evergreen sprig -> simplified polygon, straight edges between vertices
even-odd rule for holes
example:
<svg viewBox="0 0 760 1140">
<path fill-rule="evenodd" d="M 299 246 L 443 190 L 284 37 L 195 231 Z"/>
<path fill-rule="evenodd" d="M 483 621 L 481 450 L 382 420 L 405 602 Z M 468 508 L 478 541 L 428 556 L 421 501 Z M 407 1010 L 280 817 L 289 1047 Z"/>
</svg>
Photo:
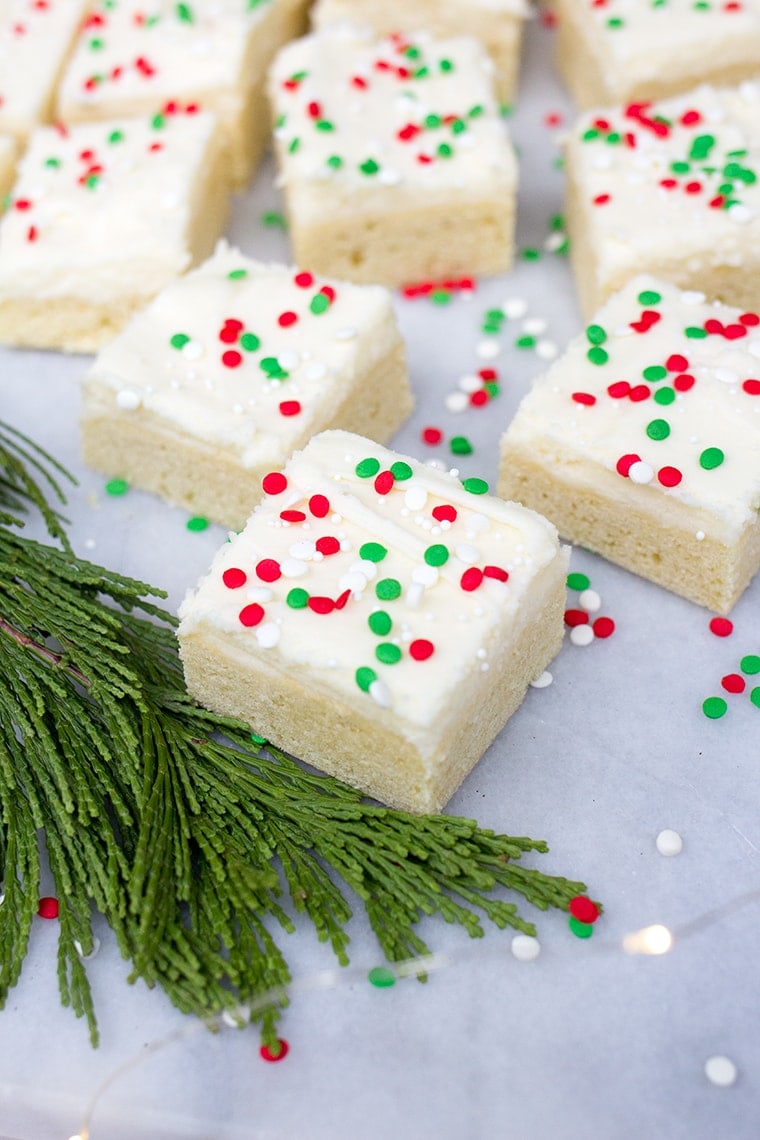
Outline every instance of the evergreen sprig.
<svg viewBox="0 0 760 1140">
<path fill-rule="evenodd" d="M 360 898 L 385 958 L 394 963 L 429 951 L 416 929 L 422 915 L 437 915 L 481 937 L 483 920 L 535 933 L 499 888 L 516 892 L 538 908 L 566 907 L 585 885 L 519 865 L 523 852 L 548 850 L 544 842 L 495 834 L 471 820 L 446 816 L 417 817 L 364 802 L 359 792 L 331 778 L 313 775 L 270 743 L 260 749 L 247 726 L 198 708 L 187 695 L 175 640 L 175 619 L 159 606 L 160 591 L 74 556 L 60 515 L 48 497 L 63 505 L 65 471 L 30 440 L 0 422 L 0 886 L 0 1007 L 19 977 L 40 895 L 39 833 L 43 834 L 60 909 L 58 969 L 62 1001 L 87 1018 L 93 1044 L 98 1036 L 85 961 L 93 947 L 92 914 L 103 914 L 132 970 L 130 978 L 161 986 L 178 1009 L 205 1018 L 255 1002 L 264 1040 L 273 1045 L 291 974 L 275 933 L 293 930 L 299 914 L 305 916 L 343 965 L 347 963 L 350 908 L 342 883 Z M 21 533 L 22 514 L 39 509 L 53 543 L 38 542 Z M 272 989 L 275 997 L 262 1009 L 261 997 Z"/>
</svg>

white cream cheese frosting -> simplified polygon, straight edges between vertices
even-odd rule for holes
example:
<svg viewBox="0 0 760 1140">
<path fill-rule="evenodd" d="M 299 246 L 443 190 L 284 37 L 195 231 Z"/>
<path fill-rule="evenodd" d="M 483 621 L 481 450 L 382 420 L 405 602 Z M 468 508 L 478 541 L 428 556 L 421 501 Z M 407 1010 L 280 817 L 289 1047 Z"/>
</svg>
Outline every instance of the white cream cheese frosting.
<svg viewBox="0 0 760 1140">
<path fill-rule="evenodd" d="M 560 555 L 556 530 L 538 514 L 490 496 L 481 480 L 460 481 L 350 433 L 332 430 L 316 436 L 279 471 L 264 478 L 265 496 L 244 528 L 219 551 L 208 574 L 181 606 L 180 641 L 197 630 L 221 636 L 233 657 L 257 658 L 323 692 L 366 705 L 368 716 L 389 716 L 412 742 L 424 742 L 427 733 L 449 717 L 456 716 L 477 691 L 479 678 L 507 639 L 535 616 L 535 589 L 543 605 L 546 585 L 535 585 Z"/>
<path fill-rule="evenodd" d="M 111 392 L 111 401 L 126 415 L 149 415 L 174 429 L 237 455 L 244 466 L 278 464 L 320 426 L 350 391 L 357 377 L 373 368 L 399 339 L 390 294 L 380 286 L 360 286 L 328 281 L 309 272 L 278 265 L 261 264 L 221 241 L 209 261 L 171 284 L 100 352 L 87 376 L 90 387 Z"/>
<path fill-rule="evenodd" d="M 533 453 L 538 462 L 548 462 L 560 452 L 576 480 L 585 479 L 591 489 L 598 483 L 600 470 L 615 478 L 621 509 L 645 496 L 664 518 L 669 509 L 695 508 L 713 517 L 716 536 L 730 544 L 756 519 L 760 503 L 760 315 L 709 302 L 699 293 L 684 292 L 651 276 L 638 276 L 603 307 L 583 335 L 573 340 L 563 357 L 535 382 L 506 432 L 505 444 Z"/>
</svg>

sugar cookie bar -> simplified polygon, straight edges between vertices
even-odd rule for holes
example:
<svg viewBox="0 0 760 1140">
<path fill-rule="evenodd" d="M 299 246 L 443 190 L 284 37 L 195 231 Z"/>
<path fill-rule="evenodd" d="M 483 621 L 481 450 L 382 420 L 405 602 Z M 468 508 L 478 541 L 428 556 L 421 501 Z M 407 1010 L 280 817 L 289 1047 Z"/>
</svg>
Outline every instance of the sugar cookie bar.
<svg viewBox="0 0 760 1140">
<path fill-rule="evenodd" d="M 567 551 L 560 548 L 554 527 L 533 512 L 490 496 L 482 480 L 459 480 L 352 434 L 338 431 L 318 434 L 280 470 L 264 477 L 264 497 L 243 530 L 219 551 L 207 575 L 181 606 L 180 649 L 190 693 L 206 707 L 242 718 L 278 746 L 388 804 L 416 812 L 439 812 L 524 698 L 529 683 L 542 672 L 562 642 Z"/>
<path fill-rule="evenodd" d="M 728 0 L 724 2 L 696 2 L 692 0 L 658 0 L 654 3 L 629 0 L 557 0 L 558 66 L 569 90 L 580 107 L 606 106 L 636 100 L 662 99 L 688 90 L 700 83 L 734 85 L 759 74 L 760 64 L 760 0 Z"/>
<path fill-rule="evenodd" d="M 318 31 L 342 21 L 372 28 L 381 37 L 396 32 L 416 33 L 424 30 L 438 38 L 471 35 L 483 44 L 494 63 L 494 80 L 499 98 L 508 103 L 514 100 L 516 94 L 523 24 L 530 12 L 529 6 L 520 0 L 408 0 L 318 0 L 311 11 L 312 26 Z"/>
<path fill-rule="evenodd" d="M 702 294 L 684 291 L 649 276 L 640 276 L 614 296 L 526 396 L 502 439 L 499 490 L 550 517 L 563 536 L 693 601 L 725 614 L 732 608 L 760 565 L 760 314 L 708 302 Z"/>
<path fill-rule="evenodd" d="M 212 114 L 186 113 L 178 108 L 174 114 L 61 128 L 43 127 L 33 132 L 19 170 L 10 205 L 0 224 L 0 341 L 13 345 L 93 353 L 119 330 L 131 315 L 170 281 L 212 251 L 226 223 L 229 185 L 228 163 Z"/>
<path fill-rule="evenodd" d="M 0 214 L 5 206 L 4 200 L 11 188 L 15 177 L 17 150 L 15 141 L 11 136 L 0 134 Z"/>
<path fill-rule="evenodd" d="M 272 132 L 265 90 L 266 71 L 278 48 L 305 29 L 307 0 L 194 0 L 177 3 L 160 0 L 147 8 L 141 0 L 96 0 L 89 13 L 85 29 L 63 77 L 57 104 L 59 118 L 67 122 L 148 114 L 179 102 L 192 103 L 216 114 L 231 151 L 233 181 L 239 188 L 249 179 Z"/>
<path fill-rule="evenodd" d="M 572 262 L 582 307 L 587 317 L 637 272 L 650 272 L 733 305 L 757 309 L 760 303 L 760 83 L 747 82 L 736 88 L 715 89 L 706 86 L 669 100 L 586 114 L 575 124 L 566 141 L 567 210 Z"/>
<path fill-rule="evenodd" d="M 85 0 L 0 0 L 0 133 L 10 134 L 21 144 L 35 126 L 52 120 L 56 87 L 80 26 L 86 7 Z"/>
<path fill-rule="evenodd" d="M 92 466 L 237 530 L 243 526 L 260 495 L 262 477 L 320 430 L 341 426 L 386 442 L 412 409 L 404 349 L 389 293 L 384 288 L 325 281 L 308 272 L 257 263 L 221 242 L 213 258 L 169 286 L 99 353 L 85 380 L 82 425 L 83 458 Z"/>
<path fill-rule="evenodd" d="M 458 275 L 494 274 L 507 269 L 512 261 L 516 164 L 504 123 L 499 116 L 490 74 L 493 65 L 474 39 L 438 40 L 417 36 L 375 40 L 370 32 L 342 25 L 297 40 L 279 52 L 270 75 L 271 95 L 277 122 L 275 137 L 296 263 L 340 278 L 395 286 Z"/>
</svg>

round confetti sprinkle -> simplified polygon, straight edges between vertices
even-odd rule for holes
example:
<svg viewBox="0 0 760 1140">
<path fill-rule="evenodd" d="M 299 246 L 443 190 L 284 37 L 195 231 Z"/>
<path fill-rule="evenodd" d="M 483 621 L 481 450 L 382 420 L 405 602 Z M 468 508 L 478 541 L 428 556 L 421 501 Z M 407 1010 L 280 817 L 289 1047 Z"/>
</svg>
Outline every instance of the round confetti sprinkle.
<svg viewBox="0 0 760 1140">
<path fill-rule="evenodd" d="M 370 687 L 378 678 L 374 670 L 366 666 L 361 666 L 356 670 L 355 679 L 358 686 L 363 692 L 368 692 Z"/>
<path fill-rule="evenodd" d="M 278 1039 L 275 1045 L 271 1047 L 265 1044 L 260 1047 L 260 1055 L 262 1059 L 268 1062 L 273 1063 L 281 1061 L 285 1058 L 289 1050 L 289 1044 L 283 1039 Z"/>
<path fill-rule="evenodd" d="M 402 652 L 400 647 L 390 642 L 382 642 L 376 646 L 375 654 L 377 658 L 381 663 L 389 665 L 395 664 L 402 658 Z"/>
<path fill-rule="evenodd" d="M 659 419 L 651 420 L 646 429 L 646 433 L 650 439 L 659 441 L 667 438 L 670 434 L 670 426 L 665 420 Z"/>
<path fill-rule="evenodd" d="M 591 937 L 593 933 L 593 925 L 590 923 L 583 922 L 571 915 L 568 920 L 568 925 L 572 933 L 577 937 L 583 939 L 587 939 Z"/>
<path fill-rule="evenodd" d="M 362 560 L 368 561 L 374 563 L 379 563 L 385 558 L 388 552 L 387 548 L 381 544 L 376 542 L 365 542 L 359 549 L 359 555 Z"/>
<path fill-rule="evenodd" d="M 736 673 L 732 673 L 724 676 L 721 681 L 721 685 L 724 690 L 730 693 L 742 693 L 746 687 L 746 683 L 743 677 Z"/>
<path fill-rule="evenodd" d="M 390 969 L 381 966 L 372 968 L 368 973 L 367 977 L 369 982 L 377 988 L 389 988 L 396 984 L 396 978 L 394 974 Z"/>
<path fill-rule="evenodd" d="M 544 671 L 536 678 L 530 682 L 531 687 L 540 689 L 547 687 L 553 683 L 553 674 L 549 671 Z"/>
<path fill-rule="evenodd" d="M 750 695 L 750 700 L 754 706 L 760 708 L 760 685 L 751 690 Z"/>
<path fill-rule="evenodd" d="M 237 589 L 244 585 L 247 581 L 247 574 L 240 568 L 234 567 L 230 567 L 223 572 L 222 579 L 225 586 L 231 589 Z"/>
<path fill-rule="evenodd" d="M 760 656 L 754 655 L 747 655 L 740 660 L 740 668 L 745 674 L 752 675 L 760 673 Z"/>
<path fill-rule="evenodd" d="M 664 829 L 656 836 L 656 846 L 657 850 L 661 855 L 669 857 L 675 856 L 681 853 L 683 846 L 683 842 L 681 836 L 675 831 L 671 829 Z"/>
<path fill-rule="evenodd" d="M 592 924 L 598 920 L 600 912 L 597 906 L 588 896 L 583 895 L 579 895 L 570 900 L 568 909 L 570 914 L 581 922 Z"/>
<path fill-rule="evenodd" d="M 567 575 L 566 583 L 568 588 L 579 591 L 587 590 L 590 586 L 590 580 L 587 575 L 577 572 L 572 572 Z"/>
<path fill-rule="evenodd" d="M 714 1055 L 705 1061 L 704 1071 L 707 1078 L 711 1083 L 719 1087 L 729 1087 L 735 1083 L 738 1075 L 737 1067 L 731 1059 L 722 1055 Z"/>
<path fill-rule="evenodd" d="M 727 702 L 722 697 L 714 696 L 704 699 L 702 706 L 703 714 L 710 719 L 719 719 L 724 716 L 728 708 Z"/>
<path fill-rule="evenodd" d="M 464 480 L 462 484 L 463 488 L 469 493 L 477 495 L 487 494 L 489 490 L 489 484 L 484 480 L 476 477 L 472 477 Z"/>
<path fill-rule="evenodd" d="M 187 530 L 194 532 L 201 532 L 206 530 L 209 526 L 209 520 L 202 516 L 194 516 L 187 520 L 186 525 Z"/>
<path fill-rule="evenodd" d="M 57 898 L 50 896 L 44 896 L 39 899 L 37 911 L 39 917 L 50 920 L 57 918 L 59 913 L 59 904 Z"/>
<path fill-rule="evenodd" d="M 369 615 L 368 620 L 369 627 L 373 633 L 379 636 L 387 636 L 392 627 L 392 620 L 390 616 L 387 612 L 379 610 Z"/>
<path fill-rule="evenodd" d="M 297 609 L 302 609 L 308 607 L 309 596 L 308 592 L 301 588 L 293 588 L 288 593 L 286 597 L 286 603 L 290 608 Z"/>
<path fill-rule="evenodd" d="M 239 619 L 242 625 L 249 628 L 254 627 L 260 623 L 264 617 L 264 611 L 261 605 L 257 603 L 252 603 L 240 610 Z"/>
<path fill-rule="evenodd" d="M 467 455 L 472 453 L 473 447 L 470 441 L 464 436 L 455 436 L 450 439 L 449 446 L 452 454 L 461 455 Z"/>
<path fill-rule="evenodd" d="M 375 587 L 375 593 L 379 600 L 393 600 L 399 597 L 402 591 L 401 584 L 396 578 L 386 578 L 380 580 Z"/>
<path fill-rule="evenodd" d="M 438 567 L 443 565 L 449 560 L 449 550 L 444 544 L 433 544 L 426 549 L 424 553 L 424 560 L 429 566 Z"/>
<path fill-rule="evenodd" d="M 575 645 L 581 647 L 585 647 L 591 644 L 594 639 L 594 633 L 593 628 L 589 625 L 578 625 L 571 629 L 569 636 L 571 642 Z"/>
<path fill-rule="evenodd" d="M 443 433 L 439 428 L 433 427 L 425 427 L 421 434 L 422 441 L 429 446 L 436 446 L 443 440 Z"/>
<path fill-rule="evenodd" d="M 716 616 L 711 619 L 709 625 L 710 631 L 715 635 L 721 637 L 727 637 L 732 633 L 734 628 L 733 623 L 730 619 L 720 616 Z"/>
<path fill-rule="evenodd" d="M 281 570 L 280 565 L 276 560 L 269 558 L 265 558 L 258 562 L 255 569 L 257 577 L 264 582 L 273 582 L 278 580 L 281 575 Z"/>
<path fill-rule="evenodd" d="M 129 489 L 129 485 L 127 481 L 123 479 L 113 479 L 106 483 L 105 488 L 106 493 L 111 496 L 116 497 L 124 495 Z"/>
<path fill-rule="evenodd" d="M 615 623 L 613 619 L 607 616 L 600 616 L 593 621 L 592 625 L 592 629 L 595 637 L 603 639 L 610 637 L 615 631 Z"/>
<path fill-rule="evenodd" d="M 725 457 L 724 452 L 719 448 L 715 447 L 711 447 L 706 449 L 700 454 L 699 461 L 701 467 L 706 470 L 711 470 L 716 468 L 724 462 Z"/>
<path fill-rule="evenodd" d="M 373 457 L 367 457 L 359 462 L 355 468 L 355 474 L 361 478 L 370 478 L 376 475 L 380 470 L 380 464 L 379 460 Z"/>
<path fill-rule="evenodd" d="M 426 660 L 434 653 L 434 646 L 432 642 L 426 639 L 419 638 L 412 641 L 409 646 L 409 653 L 413 660 L 420 661 Z"/>
<path fill-rule="evenodd" d="M 518 934 L 513 937 L 511 943 L 511 951 L 515 959 L 519 961 L 526 962 L 533 961 L 539 957 L 541 950 L 541 945 L 537 938 L 523 934 Z"/>
<path fill-rule="evenodd" d="M 395 461 L 390 468 L 390 472 L 395 480 L 399 482 L 405 481 L 411 478 L 413 474 L 413 470 L 409 464 L 403 461 Z"/>
<path fill-rule="evenodd" d="M 287 480 L 284 474 L 280 472 L 271 472 L 263 477 L 262 483 L 262 487 L 265 493 L 275 495 L 282 493 L 287 487 Z"/>
<path fill-rule="evenodd" d="M 597 591 L 587 588 L 581 591 L 578 598 L 578 604 L 584 610 L 590 613 L 598 611 L 601 605 L 601 598 Z"/>
<path fill-rule="evenodd" d="M 308 504 L 309 509 L 313 516 L 319 518 L 324 518 L 330 512 L 330 504 L 328 498 L 321 494 L 316 494 L 310 497 Z"/>
</svg>

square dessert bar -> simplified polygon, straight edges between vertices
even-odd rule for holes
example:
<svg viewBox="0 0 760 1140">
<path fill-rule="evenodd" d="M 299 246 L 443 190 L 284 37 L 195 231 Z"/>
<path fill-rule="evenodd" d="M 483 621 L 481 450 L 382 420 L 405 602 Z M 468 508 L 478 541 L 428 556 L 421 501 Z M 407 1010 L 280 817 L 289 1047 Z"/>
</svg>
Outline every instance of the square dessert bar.
<svg viewBox="0 0 760 1140">
<path fill-rule="evenodd" d="M 10 134 L 22 143 L 33 128 L 52 119 L 56 87 L 81 23 L 86 7 L 85 0 L 0 0 L 0 132 Z"/>
<path fill-rule="evenodd" d="M 700 83 L 735 85 L 758 74 L 760 55 L 760 0 L 730 0 L 704 3 L 693 0 L 659 0 L 643 3 L 639 0 L 558 0 L 558 67 L 575 101 L 585 108 L 645 99 L 659 99 L 686 91 Z"/>
<path fill-rule="evenodd" d="M 587 317 L 636 273 L 649 272 L 731 304 L 756 310 L 760 303 L 760 83 L 745 82 L 738 88 L 714 89 L 706 86 L 669 100 L 651 104 L 638 103 L 584 115 L 574 126 L 566 141 L 567 209 L 572 261 L 582 307 Z"/>
<path fill-rule="evenodd" d="M 760 314 L 716 303 L 643 275 L 615 295 L 526 396 L 502 439 L 499 490 L 550 517 L 563 536 L 693 601 L 727 614 L 760 566 Z"/>
<path fill-rule="evenodd" d="M 276 745 L 392 806 L 417 812 L 439 812 L 521 702 L 530 682 L 543 671 L 562 643 L 567 551 L 559 546 L 554 526 L 533 512 L 490 496 L 483 480 L 459 480 L 348 432 L 319 433 L 279 471 L 265 476 L 264 497 L 243 530 L 218 552 L 207 575 L 181 605 L 179 639 L 189 692 L 206 707 L 246 720 Z"/>
<path fill-rule="evenodd" d="M 370 32 L 340 25 L 291 43 L 279 53 L 270 74 L 271 94 L 277 122 L 275 137 L 295 259 L 302 266 L 351 280 L 396 286 L 459 275 L 496 274 L 512 263 L 516 164 L 503 120 L 499 116 L 491 77 L 492 65 L 483 48 L 473 39 L 434 40 L 425 36 L 374 38 Z"/>
<path fill-rule="evenodd" d="M 88 464 L 235 529 L 242 527 L 261 494 L 262 477 L 320 430 L 341 426 L 386 442 L 413 408 L 403 346 L 389 294 L 384 288 L 325 281 L 308 272 L 258 263 L 221 243 L 212 259 L 169 286 L 99 353 L 85 380 L 82 424 L 83 454 Z"/>
<path fill-rule="evenodd" d="M 234 184 L 239 187 L 249 179 L 272 132 L 265 88 L 266 71 L 278 48 L 305 29 L 307 0 L 198 0 L 190 3 L 158 2 L 147 7 L 139 0 L 97 0 L 90 9 L 84 30 L 62 80 L 57 106 L 58 117 L 67 122 L 148 114 L 179 101 L 193 103 L 216 114 L 230 149 Z"/>
<path fill-rule="evenodd" d="M 228 163 L 212 114 L 186 113 L 179 109 L 171 115 L 79 125 L 68 128 L 39 127 L 33 134 L 21 163 L 9 208 L 0 222 L 0 341 L 12 345 L 86 352 L 96 351 L 166 284 L 212 251 L 227 219 L 229 182 Z"/>
<path fill-rule="evenodd" d="M 531 10 L 524 0 L 410 0 L 318 0 L 311 11 L 312 24 L 317 31 L 342 21 L 370 27 L 378 34 L 383 36 L 396 32 L 427 32 L 439 38 L 470 34 L 484 45 L 494 63 L 494 80 L 499 98 L 506 102 L 513 100 L 516 94 L 523 23 Z"/>
</svg>

